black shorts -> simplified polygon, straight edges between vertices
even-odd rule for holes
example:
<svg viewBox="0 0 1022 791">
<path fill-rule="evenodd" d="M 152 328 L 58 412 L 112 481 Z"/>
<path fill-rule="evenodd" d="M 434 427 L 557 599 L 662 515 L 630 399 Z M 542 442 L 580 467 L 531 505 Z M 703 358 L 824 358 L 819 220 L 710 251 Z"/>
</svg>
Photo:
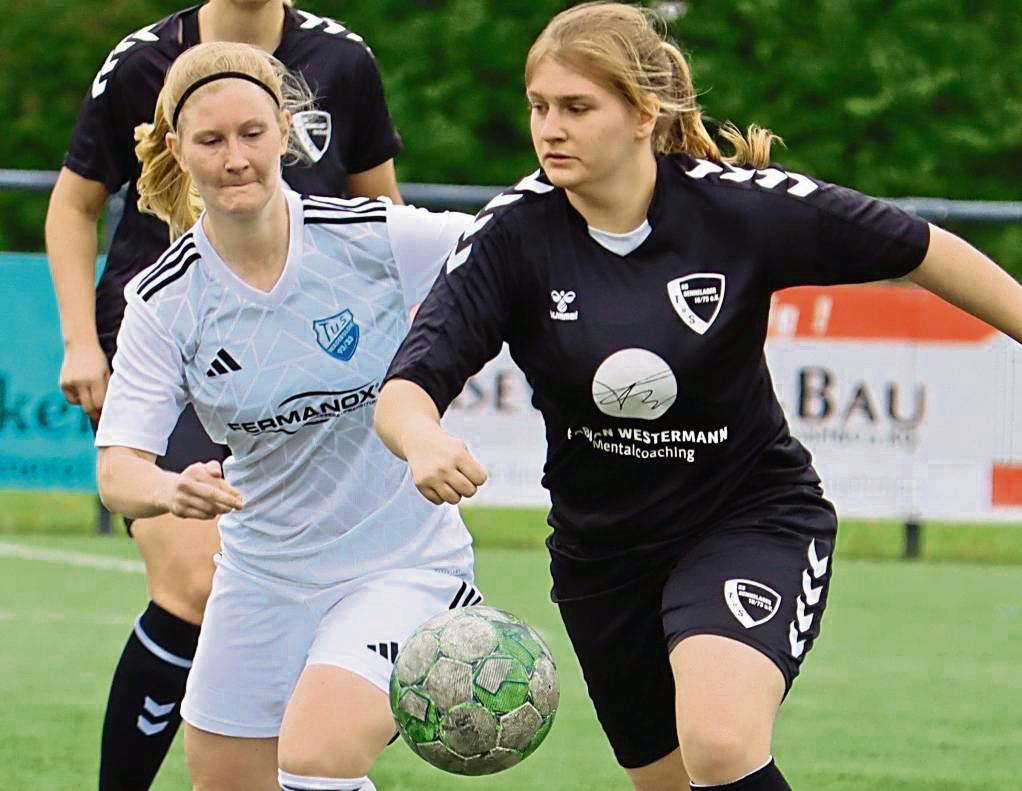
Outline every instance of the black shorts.
<svg viewBox="0 0 1022 791">
<path fill-rule="evenodd" d="M 193 463 L 213 460 L 222 462 L 231 455 L 228 447 L 214 442 L 206 433 L 192 407 L 189 403 L 183 411 L 168 440 L 168 444 L 165 454 L 156 459 L 157 467 L 172 472 L 180 472 Z M 132 520 L 125 517 L 124 522 L 130 536 Z"/>
<path fill-rule="evenodd" d="M 818 633 L 827 598 L 836 533 L 836 518 L 831 506 L 819 493 L 802 491 L 752 510 L 747 510 L 713 526 L 693 543 L 660 554 L 664 561 L 651 561 L 654 571 L 635 577 L 630 583 L 596 595 L 557 601 L 601 724 L 621 766 L 637 769 L 663 757 L 678 747 L 674 685 L 668 652 L 685 637 L 697 634 L 717 634 L 748 644 L 773 661 L 783 674 L 787 693 Z M 554 541 L 551 566 L 556 594 L 559 576 L 598 573 L 602 563 L 584 563 L 558 555 Z"/>
</svg>

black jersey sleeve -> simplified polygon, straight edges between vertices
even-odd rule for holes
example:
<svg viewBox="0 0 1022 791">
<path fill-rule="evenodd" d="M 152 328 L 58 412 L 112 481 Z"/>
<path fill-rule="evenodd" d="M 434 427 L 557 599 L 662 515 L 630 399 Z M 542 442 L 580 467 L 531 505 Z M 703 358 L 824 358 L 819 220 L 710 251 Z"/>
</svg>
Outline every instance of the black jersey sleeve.
<svg viewBox="0 0 1022 791">
<path fill-rule="evenodd" d="M 516 282 L 510 234 L 498 223 L 481 233 L 473 233 L 482 220 L 466 230 L 418 311 L 409 333 L 399 348 L 387 374 L 387 379 L 400 378 L 415 382 L 428 393 L 442 415 L 470 378 L 498 353 L 508 336 L 515 298 Z"/>
<path fill-rule="evenodd" d="M 927 222 L 885 202 L 841 186 L 813 181 L 816 189 L 804 196 L 781 195 L 764 217 L 768 222 L 767 236 L 770 240 L 772 285 L 776 289 L 801 285 L 831 285 L 867 282 L 904 277 L 922 262 L 929 245 L 929 227 Z M 803 185 L 811 182 L 805 177 L 800 177 Z M 782 216 L 773 215 L 778 209 Z"/>
<path fill-rule="evenodd" d="M 82 177 L 103 183 L 109 193 L 116 193 L 133 175 L 136 165 L 135 161 L 132 113 L 130 109 L 132 100 L 122 79 L 125 69 L 115 65 L 113 71 L 106 75 L 101 72 L 91 84 L 81 105 L 64 162 L 65 166 Z"/>
<path fill-rule="evenodd" d="M 393 123 L 386 103 L 382 81 L 375 59 L 367 48 L 363 48 L 353 76 L 355 101 L 352 107 L 329 108 L 332 115 L 351 113 L 352 136 L 347 154 L 347 169 L 349 173 L 360 173 L 373 168 L 395 157 L 402 149 L 403 145 L 399 134 Z"/>
</svg>

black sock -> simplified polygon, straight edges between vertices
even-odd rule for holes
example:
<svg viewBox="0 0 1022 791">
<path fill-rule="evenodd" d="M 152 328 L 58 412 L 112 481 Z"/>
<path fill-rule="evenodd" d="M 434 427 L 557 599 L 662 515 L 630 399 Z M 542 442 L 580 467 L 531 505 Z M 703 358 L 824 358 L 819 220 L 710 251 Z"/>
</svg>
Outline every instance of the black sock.
<svg viewBox="0 0 1022 791">
<path fill-rule="evenodd" d="M 722 785 L 708 786 L 698 786 L 693 784 L 689 787 L 695 791 L 704 791 L 716 789 L 725 789 L 729 791 L 792 791 L 790 787 L 772 759 L 765 766 L 749 775 L 734 782 Z"/>
<path fill-rule="evenodd" d="M 99 786 L 100 791 L 144 791 L 149 788 L 173 740 L 181 721 L 180 704 L 198 640 L 199 628 L 169 613 L 151 601 L 147 609 L 138 619 L 125 647 L 113 677 L 103 726 Z"/>
</svg>

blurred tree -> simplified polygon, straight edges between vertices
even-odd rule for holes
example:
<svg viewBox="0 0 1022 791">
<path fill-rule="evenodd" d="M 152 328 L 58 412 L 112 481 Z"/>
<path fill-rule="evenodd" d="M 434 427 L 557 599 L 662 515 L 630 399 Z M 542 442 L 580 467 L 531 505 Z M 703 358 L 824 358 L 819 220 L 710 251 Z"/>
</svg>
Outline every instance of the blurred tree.
<svg viewBox="0 0 1022 791">
<path fill-rule="evenodd" d="M 743 125 L 754 122 L 772 128 L 788 145 L 775 151 L 775 158 L 789 168 L 885 197 L 915 195 L 977 200 L 1017 200 L 1022 198 L 1022 17 L 1016 0 L 739 0 L 726 4 L 693 0 L 671 30 L 689 54 L 707 114 Z M 954 228 L 1022 277 L 1022 226 L 982 226 L 971 224 Z"/>
<path fill-rule="evenodd" d="M 693 0 L 660 4 L 677 16 L 670 31 L 689 53 L 706 114 L 742 125 L 754 122 L 773 128 L 788 144 L 774 154 L 785 166 L 881 196 L 918 195 L 970 199 L 1010 200 L 1019 198 L 1022 176 L 1022 18 L 1016 0 L 737 0 L 728 3 Z M 339 19 L 365 38 L 378 58 L 392 112 L 407 146 L 397 162 L 400 180 L 505 185 L 535 167 L 528 136 L 521 71 L 528 46 L 552 14 L 574 3 L 548 0 L 297 0 L 298 8 Z M 0 143 L 1 167 L 55 169 L 59 166 L 80 101 L 104 57 L 122 36 L 181 7 L 167 0 L 36 0 L 8 7 L 0 34 L 0 117 L 5 118 Z M 0 194 L 0 249 L 39 249 L 45 200 Z M 1022 226 L 955 228 L 1021 275 Z"/>
<path fill-rule="evenodd" d="M 81 101 L 108 53 L 123 37 L 173 11 L 178 5 L 167 0 L 106 0 L 102 3 L 91 0 L 34 0 L 30 3 L 4 3 L 4 21 L 0 28 L 0 117 L 3 125 L 0 137 L 0 168 L 57 170 L 61 164 Z M 0 192 L 0 250 L 41 250 L 43 246 L 42 225 L 48 200 L 47 196 Z"/>
<path fill-rule="evenodd" d="M 536 168 L 529 137 L 522 73 L 526 51 L 548 20 L 557 12 L 574 4 L 560 0 L 452 0 L 448 2 L 377 0 L 372 3 L 350 0 L 340 6 L 329 0 L 302 0 L 300 7 L 316 13 L 337 14 L 370 44 L 379 62 L 391 109 L 407 147 L 398 159 L 399 178 L 410 181 L 480 184 L 504 184 Z"/>
</svg>

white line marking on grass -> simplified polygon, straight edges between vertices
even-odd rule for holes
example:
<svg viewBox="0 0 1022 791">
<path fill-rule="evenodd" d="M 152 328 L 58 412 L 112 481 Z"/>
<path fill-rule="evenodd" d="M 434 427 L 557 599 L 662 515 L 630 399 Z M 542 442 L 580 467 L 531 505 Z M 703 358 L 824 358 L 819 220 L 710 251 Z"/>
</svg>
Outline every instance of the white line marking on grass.
<svg viewBox="0 0 1022 791">
<path fill-rule="evenodd" d="M 23 546 L 16 544 L 0 542 L 0 557 L 12 557 L 22 559 L 49 562 L 79 567 L 135 573 L 144 573 L 144 565 L 141 561 L 109 557 L 69 551 Z"/>
<path fill-rule="evenodd" d="M 108 611 L 100 611 L 77 613 L 35 608 L 18 611 L 0 611 L 0 621 L 14 621 L 36 625 L 53 623 L 57 622 L 103 626 L 113 626 L 122 627 L 134 623 L 136 617 Z"/>
</svg>

